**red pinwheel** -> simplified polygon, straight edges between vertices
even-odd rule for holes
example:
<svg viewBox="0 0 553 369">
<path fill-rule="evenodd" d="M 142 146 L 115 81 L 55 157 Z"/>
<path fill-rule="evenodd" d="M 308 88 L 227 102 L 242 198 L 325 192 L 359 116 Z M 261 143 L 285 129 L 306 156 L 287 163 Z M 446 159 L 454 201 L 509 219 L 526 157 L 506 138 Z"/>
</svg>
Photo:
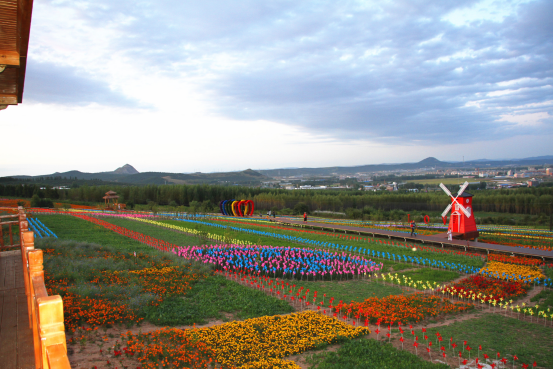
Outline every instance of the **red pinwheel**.
<svg viewBox="0 0 553 369">
<path fill-rule="evenodd" d="M 426 328 L 422 328 L 422 332 L 425 333 L 426 332 Z"/>
<path fill-rule="evenodd" d="M 404 338 L 402 337 L 401 336 L 400 340 L 403 344 L 404 341 Z"/>
<path fill-rule="evenodd" d="M 489 357 L 487 354 L 484 354 L 484 358 L 487 360 Z"/>
<path fill-rule="evenodd" d="M 426 349 L 429 354 L 430 351 L 430 347 L 427 347 Z"/>
<path fill-rule="evenodd" d="M 506 364 L 508 360 L 506 358 L 502 358 L 501 361 L 503 364 Z"/>
<path fill-rule="evenodd" d="M 496 364 L 495 363 L 491 363 L 490 366 L 493 368 L 491 369 L 495 369 Z"/>
<path fill-rule="evenodd" d="M 533 367 L 537 367 L 537 365 L 536 361 L 534 361 L 533 366 Z"/>
<path fill-rule="evenodd" d="M 443 352 L 442 353 L 443 358 L 446 358 L 446 354 L 447 353 Z"/>
<path fill-rule="evenodd" d="M 527 369 L 529 365 L 530 364 L 524 364 L 523 362 L 522 367 L 525 369 Z"/>
<path fill-rule="evenodd" d="M 462 363 L 464 364 L 462 365 L 466 365 L 468 362 L 468 361 L 466 358 L 465 361 L 464 359 Z"/>
</svg>

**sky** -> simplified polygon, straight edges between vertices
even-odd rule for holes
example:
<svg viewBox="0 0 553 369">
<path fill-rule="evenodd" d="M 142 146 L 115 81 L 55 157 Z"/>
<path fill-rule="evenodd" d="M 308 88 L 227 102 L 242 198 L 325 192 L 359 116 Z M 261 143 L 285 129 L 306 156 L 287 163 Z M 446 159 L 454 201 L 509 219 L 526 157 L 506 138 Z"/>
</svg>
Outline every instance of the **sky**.
<svg viewBox="0 0 553 369">
<path fill-rule="evenodd" d="M 552 155 L 553 130 L 553 0 L 476 1 L 444 0 L 313 1 L 55 0 L 39 0 L 34 3 L 23 104 L 0 111 L 0 128 L 5 135 L 0 163 L 0 176 L 45 174 L 75 170 L 86 172 L 110 171 L 128 163 L 139 171 L 210 172 L 297 167 L 316 167 L 415 162 L 430 156 L 446 161 L 511 158 Z"/>
</svg>

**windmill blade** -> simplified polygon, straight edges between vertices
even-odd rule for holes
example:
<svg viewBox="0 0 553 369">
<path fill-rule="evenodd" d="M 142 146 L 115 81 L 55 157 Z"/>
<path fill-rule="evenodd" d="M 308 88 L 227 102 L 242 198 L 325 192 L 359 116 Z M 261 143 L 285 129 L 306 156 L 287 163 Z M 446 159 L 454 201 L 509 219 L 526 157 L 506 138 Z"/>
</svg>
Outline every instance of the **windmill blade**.
<svg viewBox="0 0 553 369">
<path fill-rule="evenodd" d="M 448 196 L 453 197 L 451 193 L 446 186 L 442 183 L 441 182 L 439 186 L 442 188 L 442 189 Z"/>
<path fill-rule="evenodd" d="M 448 205 L 442 214 L 442 218 L 445 217 L 450 210 L 452 206 L 452 204 L 448 204 Z"/>
<path fill-rule="evenodd" d="M 469 218 L 471 217 L 471 214 L 463 205 L 456 201 L 456 202 L 458 205 L 461 211 Z"/>
<path fill-rule="evenodd" d="M 460 196 L 469 185 L 469 183 L 467 180 L 461 187 L 458 192 L 457 195 L 457 197 Z"/>
</svg>

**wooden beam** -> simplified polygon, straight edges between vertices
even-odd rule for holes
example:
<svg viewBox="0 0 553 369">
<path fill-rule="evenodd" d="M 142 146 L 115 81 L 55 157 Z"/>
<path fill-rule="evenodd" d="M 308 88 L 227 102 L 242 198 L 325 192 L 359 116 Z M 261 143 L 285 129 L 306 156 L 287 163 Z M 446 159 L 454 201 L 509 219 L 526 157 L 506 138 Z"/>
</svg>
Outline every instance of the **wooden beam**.
<svg viewBox="0 0 553 369">
<path fill-rule="evenodd" d="M 20 56 L 18 52 L 14 51 L 10 51 L 0 50 L 0 65 L 20 66 Z"/>
<path fill-rule="evenodd" d="M 0 94 L 0 105 L 17 105 L 18 103 L 18 96 L 15 94 Z"/>
</svg>

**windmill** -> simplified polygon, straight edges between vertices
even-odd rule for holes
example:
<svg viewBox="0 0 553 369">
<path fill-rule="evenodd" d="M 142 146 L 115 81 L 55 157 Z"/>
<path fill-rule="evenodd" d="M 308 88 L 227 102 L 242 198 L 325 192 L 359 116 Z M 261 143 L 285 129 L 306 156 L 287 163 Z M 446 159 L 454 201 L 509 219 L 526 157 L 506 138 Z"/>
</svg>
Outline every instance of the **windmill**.
<svg viewBox="0 0 553 369">
<path fill-rule="evenodd" d="M 472 213 L 472 195 L 463 191 L 468 187 L 469 183 L 465 182 L 459 190 L 456 196 L 453 196 L 444 184 L 440 182 L 440 186 L 445 193 L 453 200 L 446 208 L 442 214 L 444 224 L 447 223 L 447 215 L 451 209 L 452 211 L 448 228 L 453 234 L 455 238 L 468 239 L 473 239 L 479 236 L 474 217 Z"/>
</svg>

